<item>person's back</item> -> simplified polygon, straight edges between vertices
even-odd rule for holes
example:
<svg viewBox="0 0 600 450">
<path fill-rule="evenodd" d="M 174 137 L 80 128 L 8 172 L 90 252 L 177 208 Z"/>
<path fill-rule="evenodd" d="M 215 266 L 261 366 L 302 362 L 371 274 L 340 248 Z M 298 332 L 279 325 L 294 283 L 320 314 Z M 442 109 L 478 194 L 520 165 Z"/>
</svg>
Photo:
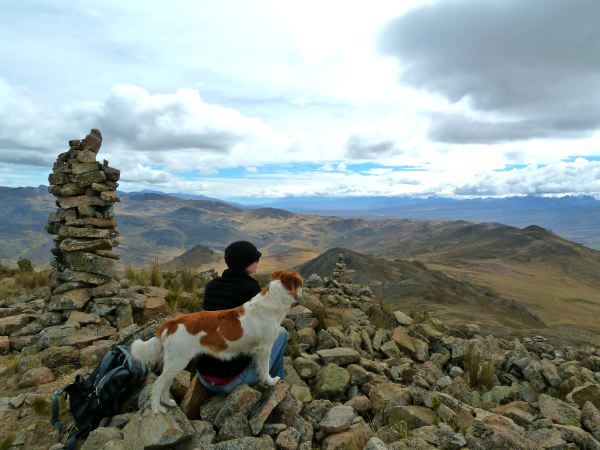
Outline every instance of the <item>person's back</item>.
<svg viewBox="0 0 600 450">
<path fill-rule="evenodd" d="M 204 309 L 214 311 L 234 308 L 243 304 L 255 297 L 260 291 L 260 284 L 249 275 L 256 273 L 257 267 L 261 254 L 254 245 L 246 241 L 238 241 L 229 245 L 225 251 L 225 261 L 228 267 L 221 276 L 208 283 L 205 289 L 204 302 Z M 195 364 L 198 375 L 197 379 L 204 387 L 214 391 L 228 393 L 241 384 L 253 385 L 259 381 L 252 357 L 247 353 L 230 360 L 221 360 L 208 355 L 198 355 L 195 359 Z M 285 375 L 283 358 L 285 347 L 287 343 L 287 331 L 281 326 L 279 333 L 272 347 L 269 365 L 271 376 L 283 379 Z"/>
</svg>

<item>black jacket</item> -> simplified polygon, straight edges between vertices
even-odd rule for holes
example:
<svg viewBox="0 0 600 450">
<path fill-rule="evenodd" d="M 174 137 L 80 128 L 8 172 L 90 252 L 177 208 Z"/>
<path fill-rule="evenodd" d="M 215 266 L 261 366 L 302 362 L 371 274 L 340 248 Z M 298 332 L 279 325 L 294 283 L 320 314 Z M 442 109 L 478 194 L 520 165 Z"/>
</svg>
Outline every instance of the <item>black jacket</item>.
<svg viewBox="0 0 600 450">
<path fill-rule="evenodd" d="M 222 310 L 234 308 L 243 304 L 251 299 L 261 291 L 260 286 L 258 282 L 244 271 L 239 271 L 230 269 L 226 269 L 221 276 L 209 282 L 206 287 L 204 297 L 204 310 Z M 200 355 L 196 357 L 196 366 L 199 372 L 203 375 L 223 378 L 237 375 L 243 371 L 250 363 L 252 359 L 250 355 L 241 355 L 229 361 L 223 361 L 208 355 Z"/>
</svg>

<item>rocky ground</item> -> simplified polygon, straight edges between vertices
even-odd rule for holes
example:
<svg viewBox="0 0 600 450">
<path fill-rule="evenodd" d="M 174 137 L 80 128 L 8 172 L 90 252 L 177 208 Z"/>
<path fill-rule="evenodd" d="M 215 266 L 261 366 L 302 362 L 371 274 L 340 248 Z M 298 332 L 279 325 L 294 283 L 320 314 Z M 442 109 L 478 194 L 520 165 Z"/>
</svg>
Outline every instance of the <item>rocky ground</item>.
<svg viewBox="0 0 600 450">
<path fill-rule="evenodd" d="M 283 324 L 291 334 L 286 357 L 286 379 L 272 387 L 242 385 L 228 396 L 208 394 L 193 381 L 190 372 L 181 371 L 171 390 L 180 407 L 170 408 L 167 415 L 154 415 L 148 412 L 149 387 L 157 376 L 150 374 L 145 388 L 129 397 L 123 407 L 123 414 L 107 419 L 80 444 L 82 449 L 212 449 L 418 449 L 600 449 L 600 348 L 555 348 L 542 336 L 521 341 L 481 335 L 475 323 L 452 328 L 424 315 L 395 312 L 392 326 L 383 327 L 376 315 L 377 304 L 368 287 L 352 283 L 341 262 L 330 278 L 309 277 L 302 302 L 291 310 Z M 149 336 L 166 312 L 163 289 L 123 285 L 117 297 L 131 301 L 134 323 L 114 327 L 96 313 L 73 312 L 65 324 L 52 323 L 52 316 L 41 312 L 48 292 L 13 299 L 0 304 L 0 415 L 3 425 L 0 437 L 0 449 L 61 448 L 58 433 L 49 425 L 49 398 L 54 390 L 72 380 L 76 373 L 87 374 L 114 342 L 127 342 L 136 336 Z"/>
</svg>

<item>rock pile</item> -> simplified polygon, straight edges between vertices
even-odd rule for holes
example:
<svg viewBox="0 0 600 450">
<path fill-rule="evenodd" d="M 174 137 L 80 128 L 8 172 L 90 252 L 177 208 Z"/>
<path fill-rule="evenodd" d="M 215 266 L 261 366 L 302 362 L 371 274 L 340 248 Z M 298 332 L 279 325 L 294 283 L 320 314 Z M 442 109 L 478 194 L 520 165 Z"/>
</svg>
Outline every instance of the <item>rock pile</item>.
<svg viewBox="0 0 600 450">
<path fill-rule="evenodd" d="M 167 415 L 154 415 L 148 412 L 149 388 L 157 376 L 151 375 L 141 393 L 133 398 L 134 404 L 122 414 L 105 420 L 83 443 L 82 449 L 140 449 L 144 448 L 188 450 L 284 449 L 288 450 L 333 449 L 393 450 L 408 449 L 492 450 L 501 449 L 600 449 L 600 349 L 591 347 L 554 347 L 543 336 L 514 340 L 481 335 L 478 325 L 467 324 L 451 329 L 438 319 L 395 311 L 393 317 L 397 324 L 389 329 L 377 327 L 356 303 L 371 300 L 364 287 L 310 276 L 301 304 L 291 310 L 283 324 L 298 344 L 289 344 L 285 361 L 286 379 L 272 388 L 242 385 L 229 395 L 214 395 L 202 390 L 188 371 L 181 371 L 172 387 L 172 394 L 180 406 L 168 409 Z M 65 363 L 93 367 L 90 355 L 99 351 L 101 340 L 85 346 L 73 341 L 25 357 L 16 365 L 16 380 L 27 379 L 41 391 L 50 378 L 64 372 Z M 26 416 L 30 403 L 41 400 L 30 393 L 0 398 L 0 417 Z M 162 293 L 150 291 L 140 295 L 141 287 L 133 286 L 120 291 L 120 295 L 139 301 Z M 339 324 L 325 321 L 341 311 Z M 12 331 L 26 326 L 13 320 Z M 24 443 L 29 438 L 18 435 Z"/>
<path fill-rule="evenodd" d="M 336 282 L 342 284 L 347 284 L 352 283 L 351 274 L 351 270 L 348 269 L 346 264 L 345 259 L 343 254 L 338 254 L 336 264 L 331 276 L 331 279 Z"/>
<path fill-rule="evenodd" d="M 65 322 L 73 311 L 86 311 L 108 319 L 112 325 L 121 328 L 132 325 L 131 306 L 127 300 L 117 296 L 119 287 L 114 261 L 120 257 L 112 249 L 119 244 L 114 215 L 114 203 L 120 200 L 115 191 L 118 186 L 120 171 L 109 166 L 106 160 L 102 163 L 95 161 L 102 142 L 101 133 L 95 128 L 82 140 L 69 140 L 70 150 L 59 155 L 49 176 L 49 192 L 56 196 L 57 211 L 49 215 L 47 229 L 49 233 L 55 235 L 51 263 L 54 268 L 51 278 L 52 294 L 44 309 L 55 315 L 54 322 Z"/>
</svg>

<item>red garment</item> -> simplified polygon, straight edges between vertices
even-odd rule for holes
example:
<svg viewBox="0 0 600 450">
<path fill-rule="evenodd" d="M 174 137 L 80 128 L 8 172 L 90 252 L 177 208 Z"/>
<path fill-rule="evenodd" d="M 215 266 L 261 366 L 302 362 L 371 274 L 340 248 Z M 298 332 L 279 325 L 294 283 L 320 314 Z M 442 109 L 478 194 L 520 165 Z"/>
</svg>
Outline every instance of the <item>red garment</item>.
<svg viewBox="0 0 600 450">
<path fill-rule="evenodd" d="M 208 376 L 199 374 L 202 378 L 204 380 L 208 383 L 214 385 L 218 386 L 228 384 L 239 376 L 239 374 L 234 376 L 224 378 Z"/>
</svg>

